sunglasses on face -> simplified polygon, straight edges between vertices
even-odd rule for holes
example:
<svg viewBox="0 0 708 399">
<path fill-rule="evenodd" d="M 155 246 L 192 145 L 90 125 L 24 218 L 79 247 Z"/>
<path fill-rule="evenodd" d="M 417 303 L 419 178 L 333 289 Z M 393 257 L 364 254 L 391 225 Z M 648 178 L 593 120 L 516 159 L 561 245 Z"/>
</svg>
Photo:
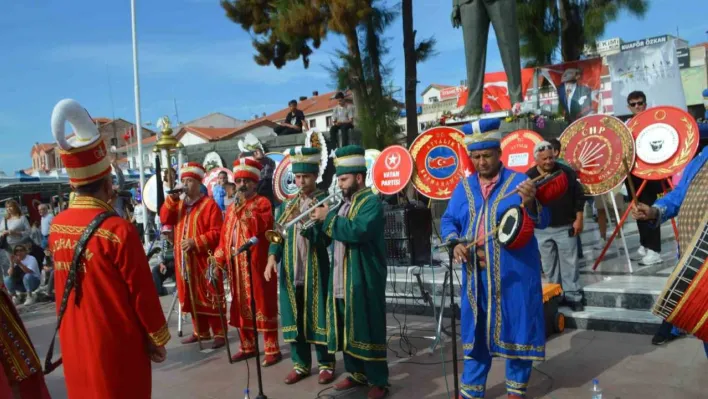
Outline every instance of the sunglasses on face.
<svg viewBox="0 0 708 399">
<path fill-rule="evenodd" d="M 642 101 L 638 101 L 640 102 L 630 102 L 629 104 L 631 107 L 635 107 L 642 106 L 646 103 Z"/>
</svg>

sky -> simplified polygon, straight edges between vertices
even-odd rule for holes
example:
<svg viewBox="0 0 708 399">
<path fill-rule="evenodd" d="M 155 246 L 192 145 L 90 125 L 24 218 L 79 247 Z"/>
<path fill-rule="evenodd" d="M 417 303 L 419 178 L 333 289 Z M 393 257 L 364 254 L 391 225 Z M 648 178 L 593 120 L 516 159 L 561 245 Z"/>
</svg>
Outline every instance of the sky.
<svg viewBox="0 0 708 399">
<path fill-rule="evenodd" d="M 136 121 L 133 79 L 130 0 L 103 2 L 84 0 L 61 1 L 5 1 L 0 18 L 0 48 L 4 54 L 0 69 L 0 170 L 9 173 L 32 166 L 30 152 L 34 142 L 51 142 L 50 119 L 53 106 L 62 98 L 72 98 L 80 102 L 95 117 L 121 118 Z M 218 0 L 136 0 L 141 110 L 143 125 L 165 115 L 176 121 L 175 101 L 180 122 L 185 122 L 213 112 L 220 112 L 243 119 L 284 108 L 290 99 L 334 90 L 333 80 L 325 68 L 345 44 L 340 36 L 331 35 L 312 57 L 310 67 L 304 70 L 301 60 L 289 63 L 282 70 L 256 65 L 250 35 L 227 18 Z M 450 23 L 451 2 L 444 0 L 414 0 L 414 25 L 419 38 L 434 36 L 437 40 L 437 55 L 418 67 L 418 95 L 430 83 L 455 85 L 465 78 L 463 43 L 460 31 L 453 29 Z M 628 41 L 666 34 L 676 34 L 693 44 L 707 41 L 708 0 L 650 0 L 650 12 L 641 20 L 625 14 L 607 26 L 603 39 L 618 37 Z M 399 17 L 386 34 L 391 50 L 389 56 L 394 87 L 402 88 L 404 77 L 401 22 Z M 494 36 L 490 34 L 487 67 L 488 72 L 503 70 Z"/>
</svg>

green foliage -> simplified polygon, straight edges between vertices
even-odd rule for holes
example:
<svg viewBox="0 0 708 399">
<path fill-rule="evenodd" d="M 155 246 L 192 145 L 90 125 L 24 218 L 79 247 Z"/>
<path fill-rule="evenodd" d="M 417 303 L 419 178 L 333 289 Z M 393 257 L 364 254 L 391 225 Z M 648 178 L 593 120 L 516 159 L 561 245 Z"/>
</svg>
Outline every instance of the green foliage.
<svg viewBox="0 0 708 399">
<path fill-rule="evenodd" d="M 604 35 L 606 24 L 616 21 L 621 11 L 626 11 L 630 14 L 639 18 L 643 17 L 648 9 L 649 0 L 517 0 L 517 17 L 521 40 L 521 54 L 527 66 L 537 66 L 553 64 L 559 61 L 566 62 L 580 59 L 586 46 L 594 47 L 597 40 Z"/>
</svg>

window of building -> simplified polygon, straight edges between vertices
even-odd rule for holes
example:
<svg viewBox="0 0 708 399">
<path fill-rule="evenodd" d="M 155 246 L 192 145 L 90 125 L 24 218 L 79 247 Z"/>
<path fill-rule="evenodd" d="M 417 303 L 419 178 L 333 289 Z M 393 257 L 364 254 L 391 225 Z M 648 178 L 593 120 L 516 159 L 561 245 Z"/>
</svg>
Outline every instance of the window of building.
<svg viewBox="0 0 708 399">
<path fill-rule="evenodd" d="M 118 144 L 118 139 L 116 138 L 111 138 L 111 146 L 116 146 L 117 148 Z"/>
<path fill-rule="evenodd" d="M 316 126 L 316 119 L 310 119 L 309 122 L 309 127 L 311 128 L 315 128 Z"/>
<path fill-rule="evenodd" d="M 439 100 L 437 96 L 433 96 L 428 100 L 432 103 L 436 103 L 440 101 Z"/>
<path fill-rule="evenodd" d="M 332 126 L 332 116 L 327 116 L 326 119 L 326 127 L 329 128 Z"/>
</svg>

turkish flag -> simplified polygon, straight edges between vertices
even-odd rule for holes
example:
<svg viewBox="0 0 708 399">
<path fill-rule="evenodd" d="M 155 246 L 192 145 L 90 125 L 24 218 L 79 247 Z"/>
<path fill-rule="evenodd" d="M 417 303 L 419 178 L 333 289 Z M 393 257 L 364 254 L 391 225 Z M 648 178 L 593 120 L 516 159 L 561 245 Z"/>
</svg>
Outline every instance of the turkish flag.
<svg viewBox="0 0 708 399">
<path fill-rule="evenodd" d="M 489 112 L 495 112 L 505 110 L 510 110 L 512 106 L 509 94 L 506 72 L 496 72 L 486 73 L 484 79 L 483 109 L 489 109 Z M 526 92 L 533 79 L 534 72 L 534 68 L 526 68 L 521 70 L 522 92 L 522 97 L 525 97 Z M 459 107 L 466 105 L 468 97 L 468 90 L 466 89 L 459 94 L 457 105 Z"/>
</svg>

